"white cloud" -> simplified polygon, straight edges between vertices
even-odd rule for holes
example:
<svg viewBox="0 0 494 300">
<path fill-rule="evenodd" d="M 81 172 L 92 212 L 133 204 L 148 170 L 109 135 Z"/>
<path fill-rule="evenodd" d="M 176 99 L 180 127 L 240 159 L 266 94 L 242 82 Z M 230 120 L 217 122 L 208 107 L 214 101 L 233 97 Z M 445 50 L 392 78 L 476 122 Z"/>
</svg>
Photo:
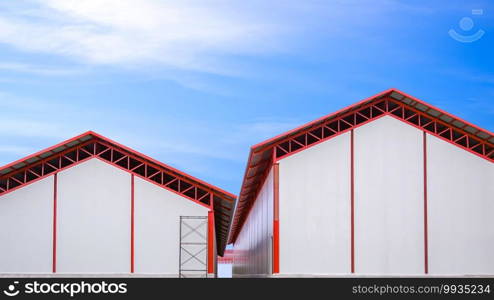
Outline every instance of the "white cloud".
<svg viewBox="0 0 494 300">
<path fill-rule="evenodd" d="M 380 23 L 371 20 L 381 20 L 384 13 L 398 9 L 413 9 L 396 1 L 384 0 L 378 2 L 349 0 L 343 1 L 278 1 L 184 0 L 176 1 L 154 0 L 17 0 L 0 2 L 0 43 L 9 45 L 26 52 L 42 53 L 66 57 L 80 63 L 131 67 L 144 65 L 149 66 L 159 65 L 179 69 L 231 75 L 237 75 L 239 67 L 233 61 L 238 55 L 275 54 L 290 51 L 307 43 L 310 34 L 329 37 L 365 34 L 351 28 L 357 26 L 364 28 Z"/>
<path fill-rule="evenodd" d="M 217 62 L 213 54 L 225 54 L 254 53 L 274 47 L 274 40 L 267 39 L 281 29 L 273 24 L 268 24 L 257 18 L 255 12 L 243 13 L 229 6 L 226 1 L 163 1 L 141 0 L 23 0 L 17 9 L 4 10 L 0 15 L 0 41 L 25 51 L 60 55 L 95 64 L 120 64 L 159 63 L 183 69 L 220 72 Z M 4 4 L 12 8 L 13 4 Z"/>
<path fill-rule="evenodd" d="M 151 156 L 163 157 L 183 158 L 183 165 L 189 156 L 198 159 L 215 159 L 239 163 L 243 162 L 250 146 L 268 138 L 300 125 L 301 120 L 275 119 L 262 119 L 237 122 L 233 124 L 226 125 L 221 120 L 204 122 L 195 118 L 178 118 L 168 115 L 159 120 L 159 125 L 145 116 L 136 116 L 126 111 L 114 111 L 104 107 L 98 112 L 84 104 L 78 105 L 70 101 L 40 100 L 34 100 L 27 98 L 22 98 L 0 91 L 0 137 L 5 139 L 18 138 L 27 140 L 34 138 L 50 144 L 65 140 L 89 130 L 93 130 L 108 137 L 138 150 Z M 133 122 L 134 126 L 122 132 L 121 122 Z M 149 129 L 157 126 L 162 129 L 158 131 Z M 180 131 L 175 129 L 180 123 Z"/>
<path fill-rule="evenodd" d="M 4 153 L 19 155 L 27 155 L 35 151 L 30 147 L 26 147 L 15 145 L 0 145 L 0 153 Z"/>
<path fill-rule="evenodd" d="M 116 138 L 126 141 L 127 145 L 135 145 L 142 149 L 148 149 L 155 152 L 156 155 L 174 157 L 179 156 L 217 159 L 239 163 L 244 162 L 250 146 L 295 127 L 301 123 L 293 120 L 256 120 L 249 122 L 246 121 L 227 125 L 213 122 L 203 123 L 192 120 L 188 122 L 183 122 L 180 126 L 180 132 L 164 131 L 151 136 L 147 135 L 144 136 L 135 131 Z M 169 119 L 162 122 L 169 122 L 169 127 L 172 129 L 174 120 Z"/>
<path fill-rule="evenodd" d="M 35 65 L 23 63 L 9 62 L 0 62 L 0 70 L 9 71 L 20 73 L 27 73 L 37 75 L 59 76 L 72 75 L 80 73 L 80 70 L 72 69 L 54 68 L 56 67 Z"/>
<path fill-rule="evenodd" d="M 0 119 L 0 135 L 4 137 L 6 136 L 23 137 L 35 137 L 46 138 L 63 139 L 67 138 L 67 131 L 62 124 L 58 124 L 51 122 L 37 121 L 33 121 L 28 119 L 10 118 L 4 117 Z"/>
</svg>

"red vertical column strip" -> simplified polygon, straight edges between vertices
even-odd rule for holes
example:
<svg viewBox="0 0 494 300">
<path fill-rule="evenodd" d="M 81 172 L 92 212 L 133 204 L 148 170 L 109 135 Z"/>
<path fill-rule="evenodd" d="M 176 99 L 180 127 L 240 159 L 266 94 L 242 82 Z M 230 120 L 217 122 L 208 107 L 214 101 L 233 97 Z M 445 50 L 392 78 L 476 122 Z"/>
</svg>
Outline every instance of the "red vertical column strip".
<svg viewBox="0 0 494 300">
<path fill-rule="evenodd" d="M 212 248 L 213 252 L 212 254 L 213 272 L 215 277 L 217 277 L 217 271 L 218 273 L 217 266 L 217 253 L 216 234 L 216 224 L 214 210 L 213 208 L 212 213 L 212 230 L 213 236 L 211 244 L 212 244 Z"/>
<path fill-rule="evenodd" d="M 273 169 L 273 265 L 273 274 L 277 274 L 280 273 L 280 259 L 279 255 L 280 251 L 279 244 L 279 164 L 274 162 Z"/>
<path fill-rule="evenodd" d="M 130 227 L 131 233 L 131 246 L 130 244 L 131 251 L 130 264 L 131 262 L 130 272 L 134 274 L 135 268 L 135 258 L 134 260 L 135 254 L 135 247 L 134 249 L 135 239 L 134 225 L 135 219 L 134 213 L 135 205 L 135 185 L 134 174 L 131 174 L 131 229 Z"/>
<path fill-rule="evenodd" d="M 351 273 L 355 273 L 355 239 L 354 216 L 354 186 L 355 188 L 354 179 L 354 130 L 351 130 L 350 140 L 350 161 L 351 159 L 350 166 L 350 172 L 351 180 L 350 178 L 351 197 L 350 202 L 351 200 Z"/>
<path fill-rule="evenodd" d="M 424 270 L 425 274 L 428 274 L 428 202 L 427 179 L 427 134 L 424 130 L 423 135 L 423 161 L 424 183 L 423 182 L 424 189 Z"/>
<path fill-rule="evenodd" d="M 208 213 L 208 261 L 207 259 L 208 265 L 208 273 L 210 274 L 215 272 L 214 267 L 214 234 L 215 236 L 214 227 L 214 196 L 212 192 L 210 192 L 210 209 Z"/>
<path fill-rule="evenodd" d="M 52 238 L 53 242 L 52 249 L 52 273 L 56 273 L 57 268 L 56 262 L 57 264 L 57 191 L 58 179 L 58 175 L 56 172 L 54 175 L 54 181 L 53 208 L 53 231 Z"/>
</svg>

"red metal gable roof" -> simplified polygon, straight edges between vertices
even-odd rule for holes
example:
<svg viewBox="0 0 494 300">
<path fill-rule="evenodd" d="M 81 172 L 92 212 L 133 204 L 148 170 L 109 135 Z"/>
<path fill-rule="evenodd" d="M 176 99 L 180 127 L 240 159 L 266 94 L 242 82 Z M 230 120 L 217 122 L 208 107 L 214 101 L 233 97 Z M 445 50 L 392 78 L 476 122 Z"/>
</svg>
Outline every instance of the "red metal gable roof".
<svg viewBox="0 0 494 300">
<path fill-rule="evenodd" d="M 0 168 L 0 196 L 8 193 L 65 169 L 76 165 L 92 158 L 97 158 L 114 166 L 131 173 L 159 186 L 182 196 L 199 204 L 214 210 L 218 253 L 222 255 L 227 243 L 227 235 L 233 213 L 234 204 L 236 196 L 230 193 L 171 167 L 92 131 L 89 131 L 78 136 L 4 166 Z"/>
<path fill-rule="evenodd" d="M 494 133 L 476 126 L 396 89 L 389 89 L 350 106 L 267 140 L 251 147 L 242 185 L 229 235 L 229 243 L 234 243 L 273 163 L 278 160 L 303 150 L 386 115 L 396 118 L 466 150 L 489 161 L 494 163 Z"/>
</svg>

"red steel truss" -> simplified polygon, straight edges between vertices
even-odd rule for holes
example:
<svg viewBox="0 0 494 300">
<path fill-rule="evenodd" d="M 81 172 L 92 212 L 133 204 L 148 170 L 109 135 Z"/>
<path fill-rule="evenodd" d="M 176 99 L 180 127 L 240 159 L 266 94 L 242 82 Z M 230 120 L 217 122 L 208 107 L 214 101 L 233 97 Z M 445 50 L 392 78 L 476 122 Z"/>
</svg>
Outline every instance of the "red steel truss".
<svg viewBox="0 0 494 300">
<path fill-rule="evenodd" d="M 234 195 L 225 194 L 208 186 L 195 181 L 182 174 L 153 162 L 120 146 L 98 137 L 95 133 L 90 133 L 91 139 L 79 143 L 71 148 L 69 143 L 67 149 L 41 159 L 43 154 L 36 156 L 36 162 L 30 164 L 28 159 L 24 167 L 18 168 L 0 176 L 0 196 L 42 179 L 93 158 L 103 161 L 168 190 L 208 208 L 214 211 L 216 220 L 215 225 L 220 255 L 226 245 L 228 230 L 233 211 Z"/>
<path fill-rule="evenodd" d="M 235 241 L 261 188 L 269 172 L 271 166 L 277 161 L 332 138 L 384 116 L 390 116 L 402 121 L 485 159 L 494 163 L 494 139 L 490 133 L 428 105 L 421 101 L 396 90 L 392 89 L 360 102 L 349 108 L 315 121 L 303 128 L 299 128 L 252 147 L 250 155 L 229 238 L 230 244 Z M 407 99 L 408 103 L 398 100 L 403 98 Z M 392 97 L 393 93 L 399 96 Z M 256 156 L 257 160 L 253 161 Z"/>
<path fill-rule="evenodd" d="M 302 150 L 371 121 L 385 115 L 389 115 L 416 127 L 444 140 L 446 140 L 464 149 L 488 160 L 494 163 L 494 145 L 482 139 L 459 128 L 454 128 L 449 124 L 433 117 L 427 114 L 427 110 L 422 112 L 399 101 L 389 97 L 386 97 L 380 101 L 368 104 L 355 111 L 350 112 L 313 128 L 308 129 L 300 134 L 277 143 L 275 146 L 277 159 L 281 158 Z"/>
<path fill-rule="evenodd" d="M 0 195 L 20 187 L 33 181 L 41 179 L 74 165 L 92 158 L 98 158 L 119 168 L 130 172 L 135 175 L 153 182 L 167 189 L 180 194 L 185 197 L 206 206 L 210 206 L 210 191 L 200 187 L 189 181 L 169 172 L 158 166 L 150 164 L 136 156 L 124 152 L 103 141 L 91 140 L 76 147 L 60 153 L 41 161 L 33 166 L 29 166 L 11 173 L 0 179 Z"/>
</svg>

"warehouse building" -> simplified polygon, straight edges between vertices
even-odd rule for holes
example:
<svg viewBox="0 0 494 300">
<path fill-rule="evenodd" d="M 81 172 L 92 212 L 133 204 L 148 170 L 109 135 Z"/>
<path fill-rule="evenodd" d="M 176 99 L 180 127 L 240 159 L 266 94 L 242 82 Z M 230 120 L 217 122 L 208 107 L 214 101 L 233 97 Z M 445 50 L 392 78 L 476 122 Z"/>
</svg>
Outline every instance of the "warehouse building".
<svg viewBox="0 0 494 300">
<path fill-rule="evenodd" d="M 44 275 L 91 274 L 202 277 L 216 275 L 217 254 L 223 255 L 227 241 L 227 235 L 236 196 L 177 170 L 96 133 L 88 132 L 57 145 L 0 168 L 0 275 Z"/>
<path fill-rule="evenodd" d="M 233 276 L 242 276 L 387 275 L 421 276 L 426 275 L 494 275 L 494 134 L 471 124 L 400 91 L 391 89 L 259 144 L 252 146 L 229 236 L 229 243 L 233 243 Z"/>
</svg>

